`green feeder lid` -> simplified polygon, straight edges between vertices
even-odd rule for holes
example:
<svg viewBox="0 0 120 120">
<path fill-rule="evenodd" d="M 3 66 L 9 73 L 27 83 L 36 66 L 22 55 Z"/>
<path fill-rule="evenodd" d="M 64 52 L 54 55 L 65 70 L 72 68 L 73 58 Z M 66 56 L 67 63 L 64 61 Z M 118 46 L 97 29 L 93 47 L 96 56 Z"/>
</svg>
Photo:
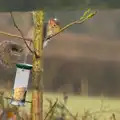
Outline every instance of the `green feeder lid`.
<svg viewBox="0 0 120 120">
<path fill-rule="evenodd" d="M 30 69 L 28 70 L 32 69 L 32 65 L 31 64 L 19 63 L 15 65 L 17 66 L 16 67 L 23 69 Z"/>
</svg>

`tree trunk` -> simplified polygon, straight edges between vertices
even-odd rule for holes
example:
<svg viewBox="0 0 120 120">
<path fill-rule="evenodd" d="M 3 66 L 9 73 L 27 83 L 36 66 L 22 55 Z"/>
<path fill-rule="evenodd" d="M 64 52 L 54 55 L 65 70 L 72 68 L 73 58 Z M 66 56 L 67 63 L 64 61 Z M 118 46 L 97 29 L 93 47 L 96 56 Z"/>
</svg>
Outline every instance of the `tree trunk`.
<svg viewBox="0 0 120 120">
<path fill-rule="evenodd" d="M 34 49 L 36 52 L 37 56 L 34 53 L 33 58 L 33 63 L 32 80 L 33 89 L 32 96 L 32 120 L 42 120 L 43 118 L 42 119 L 43 113 L 43 94 L 41 82 L 43 65 L 42 64 L 42 56 L 43 42 L 42 44 L 43 40 L 43 27 L 44 17 L 44 13 L 41 9 L 40 11 L 37 11 L 33 13 L 34 27 L 35 27 L 34 30 L 34 39 L 33 43 Z M 37 57 L 38 55 L 40 57 Z"/>
</svg>

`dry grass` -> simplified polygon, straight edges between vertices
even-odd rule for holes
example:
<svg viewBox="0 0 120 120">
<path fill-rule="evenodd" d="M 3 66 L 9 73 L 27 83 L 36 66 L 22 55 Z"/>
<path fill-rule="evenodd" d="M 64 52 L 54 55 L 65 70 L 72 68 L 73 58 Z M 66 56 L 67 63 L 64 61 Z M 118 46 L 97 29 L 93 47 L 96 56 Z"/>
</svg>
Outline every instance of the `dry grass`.
<svg viewBox="0 0 120 120">
<path fill-rule="evenodd" d="M 55 120 L 59 119 L 64 120 L 120 120 L 120 106 L 119 108 L 120 101 L 119 99 L 115 99 L 92 97 L 82 97 L 78 96 L 68 95 L 68 97 L 64 96 L 64 98 L 62 94 L 45 93 L 44 96 L 44 120 Z M 2 91 L 1 93 L 0 100 L 0 108 L 4 110 L 5 112 L 10 111 L 16 112 L 15 113 L 17 117 L 16 119 L 19 120 L 31 120 L 30 109 L 30 104 L 26 103 L 26 105 L 27 106 L 18 108 L 16 107 L 10 106 L 8 101 L 5 98 L 4 100 L 5 93 L 4 95 Z M 29 99 L 30 101 L 31 97 L 31 93 L 28 93 L 27 100 Z M 2 120 L 1 117 L 0 120 Z M 56 100 L 57 97 L 57 102 Z"/>
</svg>

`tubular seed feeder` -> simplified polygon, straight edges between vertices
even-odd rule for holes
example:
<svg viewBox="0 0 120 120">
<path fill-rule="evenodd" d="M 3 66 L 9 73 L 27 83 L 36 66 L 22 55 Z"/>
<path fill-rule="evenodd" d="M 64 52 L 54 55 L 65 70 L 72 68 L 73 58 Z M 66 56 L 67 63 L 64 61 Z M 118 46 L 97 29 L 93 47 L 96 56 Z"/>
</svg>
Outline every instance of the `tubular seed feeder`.
<svg viewBox="0 0 120 120">
<path fill-rule="evenodd" d="M 17 69 L 16 74 L 14 85 L 12 97 L 11 102 L 12 105 L 15 105 L 20 106 L 25 104 L 25 100 L 28 84 L 30 72 L 32 68 L 32 65 L 23 63 L 18 63 L 20 64 L 16 64 Z"/>
</svg>

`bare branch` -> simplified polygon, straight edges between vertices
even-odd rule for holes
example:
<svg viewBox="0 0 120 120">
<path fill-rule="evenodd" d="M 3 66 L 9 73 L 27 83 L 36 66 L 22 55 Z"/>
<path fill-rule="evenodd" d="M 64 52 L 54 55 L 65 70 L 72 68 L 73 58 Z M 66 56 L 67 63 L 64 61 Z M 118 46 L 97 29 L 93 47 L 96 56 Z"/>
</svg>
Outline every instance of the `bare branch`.
<svg viewBox="0 0 120 120">
<path fill-rule="evenodd" d="M 61 28 L 60 31 L 54 34 L 53 35 L 46 38 L 47 41 L 47 40 L 56 36 L 73 25 L 75 24 L 81 24 L 84 23 L 87 20 L 95 15 L 96 15 L 97 12 L 96 11 L 92 13 L 88 14 L 88 11 L 87 12 L 85 12 L 85 14 L 81 17 L 81 19 L 74 21 L 64 26 L 63 28 Z M 87 14 L 88 14 L 88 15 Z M 87 16 L 86 15 L 87 15 Z"/>
<path fill-rule="evenodd" d="M 81 19 L 72 22 L 66 25 L 62 28 L 61 27 L 60 31 L 52 35 L 45 38 L 44 37 L 45 41 L 46 42 L 47 42 L 51 40 L 51 38 L 55 37 L 56 36 L 70 27 L 75 24 L 81 24 L 85 22 L 87 20 L 91 18 L 95 15 L 96 15 L 97 12 L 95 11 L 91 12 L 91 10 L 89 9 L 86 11 L 85 11 L 82 17 L 79 18 Z M 16 24 L 13 16 L 11 12 L 11 17 L 13 21 L 14 25 L 19 32 L 20 32 L 21 36 L 19 36 L 12 34 L 1 31 L 0 30 L 0 34 L 6 35 L 11 37 L 15 37 L 21 39 L 23 39 L 25 44 L 26 44 L 27 48 L 33 53 L 34 53 L 37 58 L 40 58 L 40 56 L 38 56 L 35 50 L 31 50 L 31 49 L 27 43 L 26 41 L 30 41 L 32 43 L 33 42 L 32 39 L 26 38 L 24 38 L 24 36 L 19 28 Z"/>
<path fill-rule="evenodd" d="M 44 120 L 46 120 L 51 112 L 54 111 L 55 106 L 56 107 L 58 100 L 57 98 L 54 104 L 53 104 L 45 117 Z"/>
<path fill-rule="evenodd" d="M 3 97 L 6 99 L 11 100 L 13 98 L 7 97 Z M 24 102 L 32 104 L 31 103 L 33 102 L 29 101 L 25 100 L 27 101 Z"/>
<path fill-rule="evenodd" d="M 73 120 L 77 120 L 77 116 L 74 116 L 63 103 L 60 102 L 60 105 L 63 106 L 66 111 L 73 119 Z"/>
<path fill-rule="evenodd" d="M 30 51 L 31 53 L 35 53 L 34 52 L 29 46 L 24 38 L 24 36 L 22 32 L 18 26 L 17 25 L 12 14 L 12 12 L 10 12 L 11 17 L 14 25 L 15 27 L 19 32 L 21 34 L 22 38 L 23 39 L 26 46 Z"/>
<path fill-rule="evenodd" d="M 10 37 L 18 38 L 19 39 L 23 39 L 22 37 L 17 35 L 11 34 L 6 32 L 0 31 L 0 34 L 9 36 Z M 28 41 L 33 42 L 32 39 L 28 38 L 24 38 L 24 39 Z"/>
</svg>

